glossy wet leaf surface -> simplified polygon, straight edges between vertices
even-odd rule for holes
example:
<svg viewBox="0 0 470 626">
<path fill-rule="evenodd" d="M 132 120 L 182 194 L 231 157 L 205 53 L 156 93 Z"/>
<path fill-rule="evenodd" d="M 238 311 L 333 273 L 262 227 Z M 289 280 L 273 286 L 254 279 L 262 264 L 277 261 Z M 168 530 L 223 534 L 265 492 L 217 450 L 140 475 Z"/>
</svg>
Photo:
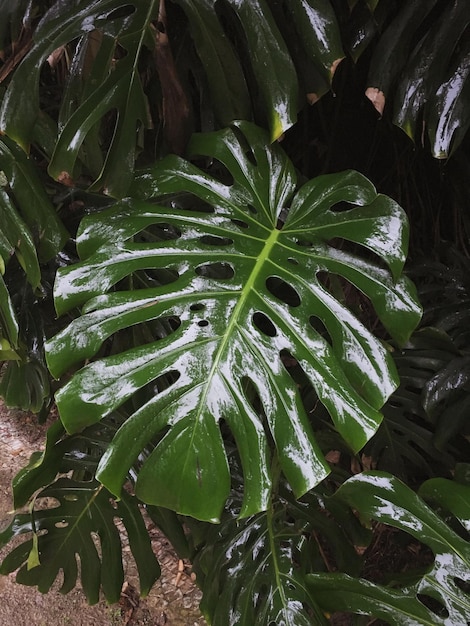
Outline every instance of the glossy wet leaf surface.
<svg viewBox="0 0 470 626">
<path fill-rule="evenodd" d="M 90 2 L 55 2 L 34 25 L 31 47 L 13 72 L 0 107 L 0 129 L 26 151 L 36 142 L 47 149 L 50 176 L 68 185 L 87 179 L 95 190 L 103 190 L 115 197 L 126 196 L 140 151 L 152 156 L 173 149 L 183 155 L 187 138 L 193 129 L 225 126 L 236 119 L 255 119 L 269 129 L 271 139 L 276 140 L 295 123 L 302 99 L 306 97 L 299 79 L 299 70 L 290 50 L 300 42 L 301 57 L 321 75 L 321 88 L 315 90 L 317 99 L 330 88 L 335 69 L 343 57 L 339 24 L 329 0 L 289 0 L 278 15 L 275 8 L 264 0 L 216 2 L 212 0 L 166 2 L 166 18 L 159 16 L 160 4 L 157 0 L 124 3 L 119 0 L 94 0 Z M 58 87 L 58 111 L 53 111 L 40 100 L 41 72 L 48 71 L 47 64 L 56 62 L 67 78 Z M 293 31 L 286 40 L 281 32 L 284 19 L 292 21 Z M 165 136 L 164 146 L 155 146 L 154 128 Z M 165 55 L 159 47 L 159 33 L 166 38 Z"/>
<path fill-rule="evenodd" d="M 433 0 L 414 0 L 403 5 L 381 36 L 373 56 L 369 73 L 367 95 L 381 115 L 386 104 L 393 110 L 393 121 L 417 142 L 422 140 L 421 118 L 429 136 L 433 156 L 442 159 L 448 158 L 462 141 L 470 124 L 468 109 L 470 83 L 468 79 L 469 57 L 469 46 L 466 31 L 470 18 L 466 0 L 458 0 L 452 3 L 442 3 L 442 7 Z"/>
<path fill-rule="evenodd" d="M 269 147 L 267 135 L 252 125 L 241 123 L 232 129 L 195 137 L 189 148 L 196 155 L 209 155 L 224 164 L 234 181 L 230 186 L 173 155 L 137 178 L 133 192 L 142 198 L 187 192 L 191 195 L 189 208 L 179 208 L 177 199 L 167 207 L 144 200 L 125 201 L 82 221 L 77 243 L 83 262 L 59 271 L 54 293 L 59 314 L 83 305 L 82 314 L 47 344 L 48 362 L 53 374 L 59 377 L 73 365 L 95 359 L 77 372 L 55 397 L 67 431 L 76 432 L 133 399 L 134 412 L 118 432 L 100 464 L 97 477 L 117 495 L 130 467 L 146 448 L 137 483 L 137 494 L 142 500 L 208 521 L 217 519 L 228 494 L 230 477 L 219 424 L 225 423 L 238 447 L 245 477 L 245 497 L 241 513 L 244 517 L 266 508 L 271 488 L 271 444 L 277 451 L 281 468 L 298 497 L 320 482 L 329 472 L 300 399 L 296 383 L 288 368 L 299 365 L 350 448 L 357 451 L 372 436 L 381 420 L 380 408 L 396 386 L 396 373 L 387 350 L 328 289 L 328 276 L 341 276 L 369 297 L 386 329 L 398 340 L 403 342 L 419 320 L 420 312 L 411 283 L 400 275 L 406 255 L 407 225 L 403 212 L 391 199 L 377 194 L 370 182 L 355 171 L 317 178 L 297 190 L 294 168 L 278 146 Z M 94 358 L 107 338 L 127 327 L 141 333 L 142 345 L 120 349 L 109 356 Z M 343 249 L 342 240 L 351 242 L 352 250 Z"/>
<path fill-rule="evenodd" d="M 418 495 L 390 474 L 378 472 L 370 472 L 353 477 L 342 486 L 334 497 L 346 502 L 363 516 L 402 530 L 428 546 L 434 552 L 434 564 L 423 571 L 408 576 L 405 584 L 399 584 L 400 574 L 396 575 L 397 584 L 385 587 L 363 579 L 355 579 L 344 574 L 314 575 L 307 576 L 310 589 L 320 606 L 326 610 L 341 610 L 378 617 L 402 626 L 422 626 L 467 624 L 470 614 L 470 598 L 468 591 L 470 556 L 470 544 L 426 504 L 424 500 L 438 501 L 466 527 L 470 514 L 470 507 L 468 503 L 468 486 L 441 479 L 432 479 L 423 485 Z"/>
<path fill-rule="evenodd" d="M 468 103 L 470 99 L 470 42 L 467 41 L 460 49 L 458 59 L 451 67 L 444 80 L 437 90 L 435 96 L 431 101 L 429 119 L 429 134 L 433 155 L 437 158 L 448 158 L 463 139 L 470 125 L 470 116 L 468 112 Z"/>
<path fill-rule="evenodd" d="M 255 623 L 266 626 L 271 623 L 301 626 L 312 624 L 312 613 L 315 613 L 316 625 L 328 623 L 305 586 L 302 572 L 295 560 L 304 557 L 306 564 L 315 552 L 312 542 L 302 541 L 302 532 L 308 532 L 309 526 L 307 507 L 305 507 L 305 520 L 297 519 L 297 524 L 287 523 L 288 512 L 279 506 L 275 512 L 262 514 L 242 521 L 225 520 L 220 528 L 205 537 L 207 544 L 199 553 L 193 565 L 202 582 L 203 598 L 201 609 L 209 622 L 215 626 L 239 623 Z M 334 538 L 344 546 L 345 542 L 341 532 L 335 527 L 338 534 Z"/>
<path fill-rule="evenodd" d="M 271 623 L 304 626 L 311 624 L 311 617 L 304 604 L 312 608 L 315 604 L 305 588 L 301 575 L 297 572 L 293 562 L 295 540 L 298 536 L 296 530 L 282 527 L 282 513 L 271 516 L 263 514 L 238 523 L 233 520 L 231 524 L 223 524 L 222 531 L 218 530 L 217 537 L 209 537 L 209 544 L 195 562 L 196 571 L 207 568 L 203 586 L 204 598 L 200 609 L 212 625 L 219 626 L 224 624 L 251 623 L 267 625 Z M 317 607 L 317 624 L 328 624 Z M 215 545 L 210 545 L 210 538 Z"/>
<path fill-rule="evenodd" d="M 256 624 L 267 626 L 274 623 L 295 626 L 328 623 L 306 586 L 304 577 L 308 572 L 326 570 L 323 548 L 333 557 L 340 567 L 352 575 L 359 575 L 361 560 L 354 547 L 358 545 L 367 545 L 370 536 L 347 506 L 328 498 L 328 488 L 323 485 L 307 494 L 298 501 L 282 481 L 277 496 L 270 504 L 268 511 L 242 520 L 235 518 L 243 496 L 241 475 L 234 457 L 230 456 L 234 488 L 231 493 L 230 504 L 224 512 L 220 525 L 203 524 L 194 520 L 185 520 L 194 544 L 193 567 L 203 593 L 201 609 L 209 623 L 215 626 L 225 626 L 229 624 Z"/>
</svg>

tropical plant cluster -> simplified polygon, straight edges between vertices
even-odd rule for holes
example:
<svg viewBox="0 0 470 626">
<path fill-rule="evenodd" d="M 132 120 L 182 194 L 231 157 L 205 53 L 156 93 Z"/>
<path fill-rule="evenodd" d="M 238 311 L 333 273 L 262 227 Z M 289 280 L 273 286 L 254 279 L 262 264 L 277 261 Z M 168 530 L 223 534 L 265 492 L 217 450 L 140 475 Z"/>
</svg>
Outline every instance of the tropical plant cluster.
<svg viewBox="0 0 470 626">
<path fill-rule="evenodd" d="M 467 1 L 331 0 L 22 0 L 0 5 L 0 393 L 7 406 L 33 411 L 43 421 L 55 403 L 60 417 L 48 430 L 46 445 L 13 480 L 15 513 L 0 536 L 2 546 L 21 536 L 0 566 L 1 574 L 17 571 L 16 580 L 46 593 L 60 574 L 64 594 L 80 581 L 89 603 L 119 600 L 124 577 L 118 519 L 123 523 L 139 573 L 141 594 L 146 595 L 161 572 L 144 523 L 148 515 L 166 535 L 182 558 L 190 558 L 203 594 L 200 610 L 213 626 L 336 624 L 340 614 L 352 624 L 463 625 L 470 623 L 469 304 L 469 235 L 470 15 Z M 377 567 L 375 548 L 383 535 L 395 551 L 418 557 Z"/>
</svg>

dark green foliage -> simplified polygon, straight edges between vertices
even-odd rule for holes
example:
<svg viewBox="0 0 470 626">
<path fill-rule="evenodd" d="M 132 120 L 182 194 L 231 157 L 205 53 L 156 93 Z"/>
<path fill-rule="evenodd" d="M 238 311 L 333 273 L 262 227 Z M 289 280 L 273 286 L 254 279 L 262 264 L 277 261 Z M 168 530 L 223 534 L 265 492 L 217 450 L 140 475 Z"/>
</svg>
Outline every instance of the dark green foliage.
<svg viewBox="0 0 470 626">
<path fill-rule="evenodd" d="M 2 574 L 19 568 L 17 580 L 47 592 L 62 569 L 64 593 L 77 584 L 79 556 L 83 587 L 89 601 L 96 602 L 101 588 L 110 602 L 118 601 L 123 578 L 120 531 L 126 530 L 145 595 L 159 574 L 141 509 L 162 529 L 182 557 L 192 559 L 203 594 L 201 609 L 214 626 L 327 624 L 330 611 L 341 610 L 404 625 L 465 624 L 469 621 L 468 411 L 470 404 L 468 261 L 450 243 L 447 254 L 433 254 L 443 235 L 468 250 L 469 11 L 466 0 L 392 2 L 388 0 L 223 0 L 0 2 L 0 360 L 4 361 L 0 391 L 7 404 L 46 413 L 54 389 L 61 420 L 49 429 L 45 453 L 35 455 L 14 480 L 15 515 L 0 537 L 1 544 L 23 537 L 0 566 Z M 429 559 L 407 574 L 391 565 L 387 576 L 371 575 L 368 559 L 378 532 L 420 542 Z M 402 202 L 412 226 L 412 270 L 425 311 L 420 330 L 413 332 L 422 314 L 415 289 L 404 270 L 410 230 L 403 209 L 384 192 Z M 424 153 L 453 158 L 445 168 L 430 164 Z M 384 118 L 378 121 L 365 91 Z M 429 256 L 418 264 L 418 248 Z M 391 120 L 416 141 L 414 146 Z"/>
<path fill-rule="evenodd" d="M 50 400 L 49 377 L 44 361 L 43 343 L 45 334 L 42 301 L 46 300 L 47 285 L 42 283 L 41 266 L 52 259 L 63 248 L 68 236 L 45 190 L 33 160 L 28 158 L 18 146 L 6 137 L 2 137 L 0 143 L 0 359 L 9 361 L 0 384 L 0 393 L 8 406 L 39 412 Z M 51 310 L 49 298 L 49 314 Z"/>
<path fill-rule="evenodd" d="M 423 261 L 415 264 L 411 272 L 417 283 L 420 296 L 425 308 L 422 323 L 423 328 L 414 334 L 402 350 L 395 350 L 394 357 L 400 377 L 400 388 L 391 396 L 384 409 L 384 419 L 377 434 L 365 447 L 365 453 L 372 456 L 380 469 L 385 469 L 404 479 L 410 480 L 437 475 L 447 475 L 457 461 L 467 460 L 469 451 L 467 439 L 461 436 L 468 434 L 467 417 L 470 398 L 468 381 L 469 371 L 469 325 L 468 260 L 455 251 L 443 249 L 442 261 Z"/>
<path fill-rule="evenodd" d="M 393 101 L 393 121 L 413 139 L 418 140 L 421 133 L 419 121 L 423 115 L 433 155 L 438 158 L 447 158 L 457 147 L 463 139 L 470 124 L 467 105 L 470 94 L 469 67 L 470 53 L 469 40 L 467 36 L 470 17 L 465 0 L 450 3 L 416 0 L 404 4 L 384 33 L 374 51 L 368 78 L 368 95 L 381 114 L 389 98 Z"/>
<path fill-rule="evenodd" d="M 406 578 L 404 585 L 397 576 L 395 583 L 388 587 L 380 586 L 365 580 L 353 578 L 344 574 L 313 574 L 307 577 L 309 589 L 314 593 L 320 606 L 326 610 L 345 610 L 389 620 L 398 625 L 409 626 L 413 625 L 464 624 L 468 619 L 469 594 L 462 589 L 470 580 L 470 544 L 446 524 L 423 500 L 430 499 L 444 506 L 459 522 L 461 528 L 468 528 L 470 512 L 468 485 L 462 485 L 441 479 L 433 479 L 423 484 L 418 495 L 395 478 L 378 472 L 360 474 L 346 482 L 333 497 L 353 506 L 360 514 L 403 530 L 430 547 L 435 556 L 433 566 Z M 426 597 L 435 600 L 430 609 L 425 601 Z"/>
<path fill-rule="evenodd" d="M 19 533 L 32 532 L 32 538 L 13 550 L 2 563 L 0 573 L 7 574 L 20 568 L 16 578 L 19 583 L 37 586 L 41 592 L 48 592 L 59 573 L 63 572 L 64 578 L 60 591 L 65 594 L 76 586 L 78 572 L 77 555 L 80 559 L 81 583 L 89 603 L 97 603 L 101 588 L 108 602 L 118 602 L 124 580 L 122 561 L 120 533 L 114 522 L 115 517 L 120 518 L 127 532 L 131 549 L 139 570 L 142 595 L 146 594 L 160 574 L 160 569 L 151 548 L 150 541 L 135 497 L 124 493 L 118 503 L 112 500 L 109 493 L 99 483 L 90 481 L 79 482 L 66 478 L 60 478 L 50 486 L 42 490 L 37 500 L 39 505 L 42 497 L 54 499 L 58 506 L 30 514 L 16 514 L 10 527 L 0 535 L 2 545 Z M 94 542 L 99 541 L 100 553 Z"/>
<path fill-rule="evenodd" d="M 29 465 L 16 476 L 14 483 L 15 507 L 23 507 L 29 500 L 34 504 L 47 503 L 31 513 L 17 513 L 0 536 L 1 546 L 16 536 L 28 533 L 28 539 L 12 551 L 1 564 L 0 572 L 5 574 L 20 568 L 17 577 L 18 582 L 37 586 L 43 593 L 48 591 L 62 569 L 64 576 L 61 592 L 66 593 L 75 587 L 78 573 L 77 555 L 80 559 L 81 582 L 89 603 L 98 602 L 100 588 L 109 602 L 118 602 L 123 580 L 120 528 L 116 525 L 117 518 L 123 524 L 138 568 L 142 595 L 146 595 L 159 575 L 160 570 L 152 549 L 138 501 L 135 497 L 123 491 L 119 500 L 114 499 L 110 493 L 94 479 L 97 464 L 120 422 L 113 418 L 76 436 L 64 438 L 64 430 L 58 422 L 49 429 L 46 451 L 41 455 L 33 455 Z M 74 472 L 72 478 L 64 476 L 70 471 Z"/>
<path fill-rule="evenodd" d="M 454 343 L 446 334 L 433 328 L 425 328 L 415 333 L 403 349 L 395 351 L 394 358 L 400 377 L 400 386 L 392 395 L 383 410 L 384 419 L 376 435 L 364 448 L 364 453 L 372 457 L 377 467 L 392 472 L 404 480 L 448 473 L 454 467 L 456 459 L 469 450 L 463 443 L 455 441 L 454 436 L 462 428 L 461 420 L 458 415 L 445 413 L 442 406 L 445 394 L 453 402 L 460 400 L 456 385 L 445 384 L 441 386 L 437 383 L 449 377 L 449 371 L 459 370 L 462 359 Z M 430 411 L 430 392 L 435 387 L 438 396 L 434 398 L 435 411 Z M 446 434 L 445 440 L 439 441 L 438 432 L 443 429 Z M 469 400 L 467 393 L 463 404 Z M 465 381 L 461 381 L 458 385 L 463 386 Z M 440 423 L 444 429 L 438 428 Z"/>
<path fill-rule="evenodd" d="M 157 1 L 94 0 L 53 4 L 35 27 L 32 46 L 11 77 L 0 111 L 0 128 L 25 149 L 36 142 L 47 152 L 51 145 L 49 174 L 60 181 L 71 184 L 83 174 L 97 188 L 119 197 L 125 195 L 132 179 L 135 158 L 143 147 L 153 157 L 155 136 L 145 130 L 157 125 L 163 128 L 167 150 L 183 152 L 192 129 L 207 128 L 207 120 L 214 116 L 219 127 L 238 119 L 258 118 L 268 125 L 273 139 L 277 138 L 296 121 L 299 84 L 294 62 L 275 20 L 289 19 L 294 28 L 291 38 L 300 42 L 299 56 L 309 59 L 312 74 L 329 88 L 337 63 L 344 57 L 335 13 L 325 0 L 311 4 L 290 0 L 281 15 L 274 15 L 265 0 L 221 3 L 213 0 L 167 2 L 165 12 Z M 59 86 L 58 103 L 43 102 L 41 79 L 48 57 L 71 42 L 72 60 L 66 69 L 67 81 Z M 195 104 L 199 99 L 203 108 Z"/>
<path fill-rule="evenodd" d="M 266 512 L 241 520 L 237 517 L 242 501 L 241 481 L 234 455 L 231 455 L 231 466 L 236 488 L 232 491 L 230 505 L 224 512 L 220 526 L 204 525 L 193 520 L 187 520 L 194 542 L 193 565 L 203 592 L 201 608 L 209 623 L 216 625 L 243 623 L 327 624 L 325 617 L 305 584 L 306 576 L 313 571 L 326 571 L 325 550 L 340 568 L 355 577 L 360 574 L 361 560 L 354 546 L 367 545 L 371 536 L 346 505 L 330 499 L 329 487 L 325 484 L 298 500 L 284 482 Z"/>
</svg>

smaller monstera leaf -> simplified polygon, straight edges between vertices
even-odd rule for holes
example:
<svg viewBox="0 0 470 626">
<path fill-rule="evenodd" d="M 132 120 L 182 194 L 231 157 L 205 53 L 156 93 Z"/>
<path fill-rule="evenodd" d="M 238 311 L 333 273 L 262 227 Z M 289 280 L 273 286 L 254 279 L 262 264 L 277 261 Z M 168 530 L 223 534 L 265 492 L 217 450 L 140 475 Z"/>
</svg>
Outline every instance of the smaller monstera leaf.
<svg viewBox="0 0 470 626">
<path fill-rule="evenodd" d="M 424 499 L 434 501 L 451 513 L 464 528 L 468 529 L 470 514 L 469 486 L 442 479 L 432 479 L 423 484 L 418 495 L 393 476 L 382 472 L 371 472 L 355 476 L 342 485 L 334 497 L 347 503 L 361 515 L 404 531 L 429 547 L 434 554 L 434 563 L 410 579 L 411 573 L 404 585 L 385 587 L 366 580 L 339 573 L 327 574 L 311 574 L 306 576 L 306 583 L 319 606 L 326 611 L 346 611 L 375 617 L 400 626 L 449 626 L 455 624 L 467 624 L 470 619 L 470 596 L 467 589 L 470 578 L 470 543 L 464 539 L 425 503 Z M 401 580 L 398 571 L 393 580 Z"/>
<path fill-rule="evenodd" d="M 242 520 L 223 520 L 221 525 L 213 528 L 206 538 L 207 543 L 195 559 L 193 566 L 202 585 L 203 597 L 200 607 L 202 612 L 209 622 L 215 626 L 239 623 L 254 623 L 266 626 L 273 623 L 307 626 L 312 623 L 311 613 L 315 614 L 316 624 L 326 625 L 327 621 L 306 588 L 302 576 L 295 562 L 296 547 L 302 543 L 302 534 L 300 528 L 291 528 L 286 522 L 286 513 L 282 506 L 275 511 L 270 511 Z"/>
<path fill-rule="evenodd" d="M 194 155 L 209 156 L 224 164 L 234 183 L 224 184 L 181 158 L 170 156 L 137 179 L 132 193 L 142 198 L 187 192 L 192 195 L 191 208 L 166 207 L 133 198 L 83 220 L 77 239 L 82 262 L 59 271 L 55 287 L 56 306 L 59 314 L 83 304 L 82 315 L 47 343 L 47 359 L 53 375 L 60 376 L 75 364 L 94 358 L 105 340 L 121 330 L 148 325 L 147 341 L 97 359 L 80 369 L 55 397 L 67 431 L 76 432 L 104 417 L 126 401 L 137 398 L 139 389 L 151 390 L 150 397 L 135 405 L 133 414 L 119 430 L 99 465 L 97 477 L 117 495 L 129 470 L 144 449 L 150 448 L 141 463 L 136 492 L 143 501 L 206 520 L 217 520 L 229 491 L 230 477 L 219 424 L 223 420 L 237 442 L 246 480 L 242 515 L 248 516 L 268 507 L 271 485 L 269 440 L 277 449 L 280 465 L 298 497 L 320 482 L 330 471 L 315 439 L 288 364 L 293 361 L 299 365 L 333 419 L 334 425 L 351 449 L 359 450 L 373 434 L 381 420 L 380 408 L 398 383 L 389 352 L 328 289 L 328 278 L 340 277 L 364 293 L 373 304 L 382 323 L 398 341 L 405 341 L 421 316 L 412 284 L 401 275 L 407 247 L 407 223 L 402 209 L 388 197 L 378 195 L 369 181 L 355 171 L 319 177 L 297 190 L 293 166 L 278 146 L 270 146 L 267 134 L 249 123 L 240 123 L 225 131 L 195 136 L 190 146 Z M 148 326 L 159 321 L 159 331 Z"/>
<path fill-rule="evenodd" d="M 200 608 L 210 624 L 221 626 L 228 624 L 283 624 L 295 626 L 328 623 L 305 584 L 305 575 L 313 571 L 326 572 L 333 564 L 355 576 L 359 574 L 361 562 L 355 547 L 368 545 L 372 533 L 365 530 L 346 504 L 329 498 L 324 484 L 297 500 L 284 483 L 267 511 L 243 520 L 235 518 L 243 497 L 242 479 L 230 456 L 234 487 L 231 494 L 230 507 L 225 511 L 220 525 L 214 526 L 187 519 L 191 535 L 196 541 L 195 551 L 191 559 L 203 596 Z"/>
<path fill-rule="evenodd" d="M 148 593 L 159 574 L 159 567 L 152 550 L 137 500 L 124 491 L 119 501 L 115 501 L 107 491 L 93 479 L 100 458 L 124 418 L 117 413 L 75 435 L 67 435 L 59 420 L 48 429 L 45 451 L 33 454 L 28 465 L 17 474 L 13 481 L 14 506 L 17 510 L 31 502 L 39 501 L 42 508 L 25 513 L 16 513 L 9 527 L 2 533 L 0 540 L 3 545 L 19 535 L 32 532 L 22 544 L 11 551 L 0 567 L 1 573 L 7 573 L 20 567 L 17 582 L 38 586 L 41 591 L 47 592 L 62 568 L 64 573 L 62 589 L 64 593 L 71 590 L 77 582 L 77 569 L 76 554 L 80 557 L 82 583 L 89 602 L 96 602 L 101 587 L 110 603 L 119 600 L 122 582 L 122 558 L 121 529 L 116 527 L 116 520 L 120 519 L 126 528 L 129 544 L 138 568 L 142 594 Z M 70 473 L 73 478 L 63 478 Z"/>
<path fill-rule="evenodd" d="M 17 535 L 32 533 L 32 537 L 11 551 L 0 565 L 0 573 L 7 574 L 19 569 L 16 578 L 17 582 L 37 587 L 43 593 L 48 592 L 57 577 L 62 571 L 63 579 L 60 591 L 65 594 L 75 587 L 78 574 L 77 555 L 80 560 L 81 583 L 89 604 L 97 603 L 101 588 L 108 602 L 118 602 L 123 582 L 122 548 L 120 532 L 114 521 L 119 518 L 126 528 L 130 547 L 138 567 L 142 594 L 146 595 L 160 574 L 160 568 L 151 547 L 150 540 L 136 498 L 124 492 L 120 500 L 116 502 L 104 487 L 95 481 L 82 482 L 66 478 L 60 478 L 40 492 L 38 499 L 46 498 L 47 507 L 27 513 L 16 514 L 11 523 L 0 535 L 0 545 L 4 545 Z"/>
</svg>

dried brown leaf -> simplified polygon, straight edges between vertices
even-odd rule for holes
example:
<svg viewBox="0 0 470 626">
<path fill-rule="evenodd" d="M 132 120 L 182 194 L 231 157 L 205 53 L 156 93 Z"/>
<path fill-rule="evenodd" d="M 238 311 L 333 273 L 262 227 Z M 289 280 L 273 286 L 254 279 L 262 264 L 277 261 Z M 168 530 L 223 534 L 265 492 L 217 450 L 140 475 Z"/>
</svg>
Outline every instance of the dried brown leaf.
<svg viewBox="0 0 470 626">
<path fill-rule="evenodd" d="M 366 97 L 371 101 L 375 108 L 382 116 L 385 104 L 385 95 L 380 89 L 376 88 L 369 87 L 365 93 Z"/>
</svg>

